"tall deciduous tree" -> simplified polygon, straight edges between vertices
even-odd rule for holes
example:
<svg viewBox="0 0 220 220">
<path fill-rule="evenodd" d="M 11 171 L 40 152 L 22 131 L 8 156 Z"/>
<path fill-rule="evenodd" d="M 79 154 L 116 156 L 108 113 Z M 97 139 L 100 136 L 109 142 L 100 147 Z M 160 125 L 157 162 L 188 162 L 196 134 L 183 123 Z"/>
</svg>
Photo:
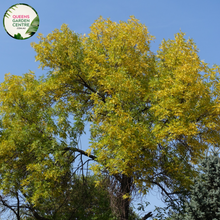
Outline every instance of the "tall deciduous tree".
<svg viewBox="0 0 220 220">
<path fill-rule="evenodd" d="M 56 29 L 50 34 L 45 37 L 39 36 L 41 42 L 32 44 L 37 54 L 36 58 L 42 68 L 49 67 L 51 70 L 45 79 L 35 80 L 33 74 L 29 74 L 17 81 L 16 77 L 6 76 L 6 80 L 1 86 L 0 96 L 3 131 L 1 139 L 0 163 L 1 181 L 1 188 L 6 191 L 15 185 L 16 180 L 21 174 L 17 167 L 23 168 L 26 172 L 21 181 L 24 190 L 28 190 L 28 185 L 33 183 L 32 203 L 37 204 L 40 197 L 48 197 L 48 190 L 56 184 L 69 168 L 70 161 L 74 160 L 74 153 L 78 152 L 97 162 L 92 168 L 95 173 L 99 174 L 106 171 L 119 182 L 122 197 L 121 206 L 123 210 L 120 215 L 120 219 L 128 219 L 129 213 L 130 198 L 133 186 L 145 193 L 152 187 L 156 185 L 169 195 L 165 188 L 172 188 L 174 194 L 184 190 L 188 190 L 192 182 L 192 178 L 198 175 L 198 170 L 194 167 L 209 146 L 219 142 L 219 81 L 216 75 L 219 70 L 217 65 L 209 69 L 208 64 L 199 59 L 197 47 L 192 39 L 186 40 L 182 32 L 176 34 L 174 40 L 164 40 L 156 54 L 150 51 L 150 42 L 155 38 L 149 34 L 148 28 L 132 16 L 127 22 L 113 22 L 109 19 L 105 20 L 101 17 L 95 21 L 88 36 L 79 35 L 70 30 L 66 25 L 62 25 L 61 30 Z M 91 122 L 91 147 L 85 152 L 75 147 L 77 133 L 83 132 L 85 121 Z M 13 163 L 7 162 L 5 158 L 10 158 Z M 70 116 L 74 119 L 75 125 L 70 120 Z M 14 170 L 12 176 L 9 170 Z"/>
</svg>

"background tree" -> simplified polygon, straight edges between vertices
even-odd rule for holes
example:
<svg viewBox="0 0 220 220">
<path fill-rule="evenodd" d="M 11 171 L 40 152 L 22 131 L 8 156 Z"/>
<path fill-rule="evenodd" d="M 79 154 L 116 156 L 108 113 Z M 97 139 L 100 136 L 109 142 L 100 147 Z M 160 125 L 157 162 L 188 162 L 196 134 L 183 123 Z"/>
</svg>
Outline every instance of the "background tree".
<svg viewBox="0 0 220 220">
<path fill-rule="evenodd" d="M 80 177 L 75 174 L 73 179 L 72 177 L 72 184 L 68 182 L 68 189 L 66 189 L 55 198 L 51 197 L 48 199 L 41 199 L 39 204 L 36 206 L 27 201 L 30 199 L 26 195 L 22 195 L 20 191 L 15 194 L 15 193 L 10 192 L 10 197 L 8 193 L 8 195 L 1 195 L 0 200 L 0 209 L 2 214 L 6 212 L 10 211 L 11 215 L 10 214 L 9 219 L 24 220 L 24 219 L 29 220 L 37 219 L 38 220 L 48 220 L 52 219 L 55 220 L 82 219 L 103 219 L 110 220 L 108 219 L 116 220 L 116 215 L 113 215 L 111 210 L 109 192 L 108 192 L 106 180 L 103 180 L 102 185 L 100 188 L 95 187 L 95 176 L 90 176 Z"/>
<path fill-rule="evenodd" d="M 219 210 L 220 204 L 220 198 L 219 194 L 220 184 L 219 178 L 220 170 L 220 161 L 218 153 L 214 151 L 213 155 L 210 155 L 201 161 L 201 167 L 200 165 L 201 171 L 200 176 L 194 179 L 194 184 L 191 188 L 191 197 L 190 201 L 186 201 L 186 205 L 184 209 L 184 214 L 174 214 L 171 219 L 178 219 L 191 220 L 198 219 L 196 220 L 209 219 L 219 219 L 220 214 Z"/>
</svg>

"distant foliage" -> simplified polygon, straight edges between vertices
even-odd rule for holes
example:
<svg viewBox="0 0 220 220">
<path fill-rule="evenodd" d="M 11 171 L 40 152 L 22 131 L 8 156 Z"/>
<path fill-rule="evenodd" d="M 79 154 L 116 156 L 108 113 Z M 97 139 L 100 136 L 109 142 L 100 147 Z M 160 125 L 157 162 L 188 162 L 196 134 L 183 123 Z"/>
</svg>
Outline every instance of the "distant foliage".
<svg viewBox="0 0 220 220">
<path fill-rule="evenodd" d="M 191 199 L 189 203 L 186 203 L 185 213 L 184 216 L 180 215 L 174 215 L 172 219 L 179 220 L 216 220 L 220 219 L 220 159 L 218 153 L 214 152 L 214 154 L 205 158 L 201 163 L 201 172 L 200 176 L 194 179 L 194 183 L 191 190 Z"/>
</svg>

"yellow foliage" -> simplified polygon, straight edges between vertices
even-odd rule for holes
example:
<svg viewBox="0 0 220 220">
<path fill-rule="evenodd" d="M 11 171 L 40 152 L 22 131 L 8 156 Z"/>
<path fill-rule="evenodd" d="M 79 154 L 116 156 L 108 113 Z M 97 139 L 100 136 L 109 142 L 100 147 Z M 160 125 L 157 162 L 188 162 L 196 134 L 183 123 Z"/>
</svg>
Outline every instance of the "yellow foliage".
<svg viewBox="0 0 220 220">
<path fill-rule="evenodd" d="M 173 40 L 163 40 L 156 55 L 150 49 L 150 44 L 155 38 L 149 34 L 148 28 L 133 16 L 126 22 L 122 21 L 118 23 L 101 17 L 94 22 L 88 35 L 79 35 L 70 30 L 66 24 L 62 25 L 60 30 L 56 29 L 45 37 L 39 33 L 39 43 L 31 43 L 37 54 L 35 60 L 40 62 L 40 67 L 52 69 L 44 80 L 36 80 L 32 71 L 22 77 L 6 74 L 0 89 L 0 112 L 2 116 L 2 125 L 6 131 L 1 139 L 0 146 L 0 159 L 7 155 L 16 158 L 16 150 L 20 152 L 25 149 L 23 157 L 28 169 L 34 172 L 36 176 L 30 175 L 22 182 L 27 185 L 32 181 L 38 182 L 34 202 L 40 195 L 40 188 L 47 185 L 41 185 L 37 179 L 52 179 L 57 180 L 62 171 L 56 170 L 49 156 L 49 150 L 53 143 L 49 137 L 58 135 L 61 139 L 66 140 L 70 125 L 66 115 L 73 114 L 76 118 L 91 122 L 91 148 L 86 151 L 90 157 L 92 150 L 97 158 L 97 164 L 92 167 L 93 171 L 99 173 L 105 168 L 112 174 L 119 173 L 134 177 L 134 181 L 143 192 L 152 185 L 149 179 L 154 179 L 159 169 L 169 176 L 176 185 L 187 187 L 191 184 L 191 177 L 197 174 L 191 163 L 196 164 L 198 159 L 210 145 L 218 144 L 220 140 L 219 133 L 220 127 L 219 112 L 220 102 L 219 98 L 220 90 L 219 78 L 215 75 L 220 72 L 218 66 L 208 67 L 208 64 L 199 58 L 198 50 L 192 39 L 184 39 L 185 34 L 180 32 L 175 35 Z M 44 161 L 40 164 L 27 159 L 29 154 Z M 52 122 L 51 117 L 58 117 L 57 124 Z M 50 167 L 50 173 L 45 171 L 45 167 Z M 83 127 L 77 126 L 78 131 L 83 131 Z M 21 143 L 29 137 L 29 142 Z M 40 146 L 45 152 L 41 153 Z M 20 165 L 17 161 L 16 168 Z"/>
</svg>

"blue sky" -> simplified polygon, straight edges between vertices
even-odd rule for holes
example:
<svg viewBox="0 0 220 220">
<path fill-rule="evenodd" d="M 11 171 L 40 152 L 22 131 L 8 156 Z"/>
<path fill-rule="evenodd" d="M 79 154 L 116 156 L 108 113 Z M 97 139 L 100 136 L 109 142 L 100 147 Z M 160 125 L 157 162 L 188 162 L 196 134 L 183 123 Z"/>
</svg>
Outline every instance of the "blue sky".
<svg viewBox="0 0 220 220">
<path fill-rule="evenodd" d="M 45 35 L 52 32 L 56 28 L 60 29 L 61 25 L 64 23 L 68 24 L 69 28 L 78 33 L 89 34 L 91 24 L 101 15 L 105 18 L 109 18 L 114 21 L 122 20 L 127 21 L 130 15 L 133 15 L 148 27 L 150 34 L 155 36 L 156 40 L 151 45 L 152 51 L 155 53 L 162 39 L 174 39 L 174 34 L 180 31 L 186 32 L 186 38 L 193 38 L 200 51 L 199 54 L 201 59 L 210 64 L 220 64 L 220 41 L 219 43 L 220 28 L 219 24 L 220 18 L 219 10 L 220 6 L 220 0 L 207 1 L 191 0 L 180 1 L 176 0 L 122 0 L 64 0 L 60 1 L 38 0 L 34 1 L 28 0 L 21 2 L 10 0 L 0 0 L 0 16 L 3 19 L 4 14 L 9 7 L 17 3 L 26 3 L 33 7 L 38 13 L 40 20 L 40 25 L 37 33 L 32 37 L 26 40 L 16 40 L 9 36 L 1 24 L 0 31 L 0 82 L 4 82 L 4 75 L 9 72 L 13 75 L 21 75 L 31 70 L 35 72 L 37 77 L 47 72 L 37 68 L 39 63 L 35 61 L 35 52 L 30 45 L 31 42 L 38 42 L 37 36 L 39 32 Z M 146 199 L 152 205 L 147 209 L 152 212 L 155 205 L 159 206 L 164 204 L 160 200 L 160 194 L 152 191 Z M 87 127 L 87 134 L 83 137 L 82 144 L 85 150 L 88 146 L 89 131 Z"/>
</svg>

